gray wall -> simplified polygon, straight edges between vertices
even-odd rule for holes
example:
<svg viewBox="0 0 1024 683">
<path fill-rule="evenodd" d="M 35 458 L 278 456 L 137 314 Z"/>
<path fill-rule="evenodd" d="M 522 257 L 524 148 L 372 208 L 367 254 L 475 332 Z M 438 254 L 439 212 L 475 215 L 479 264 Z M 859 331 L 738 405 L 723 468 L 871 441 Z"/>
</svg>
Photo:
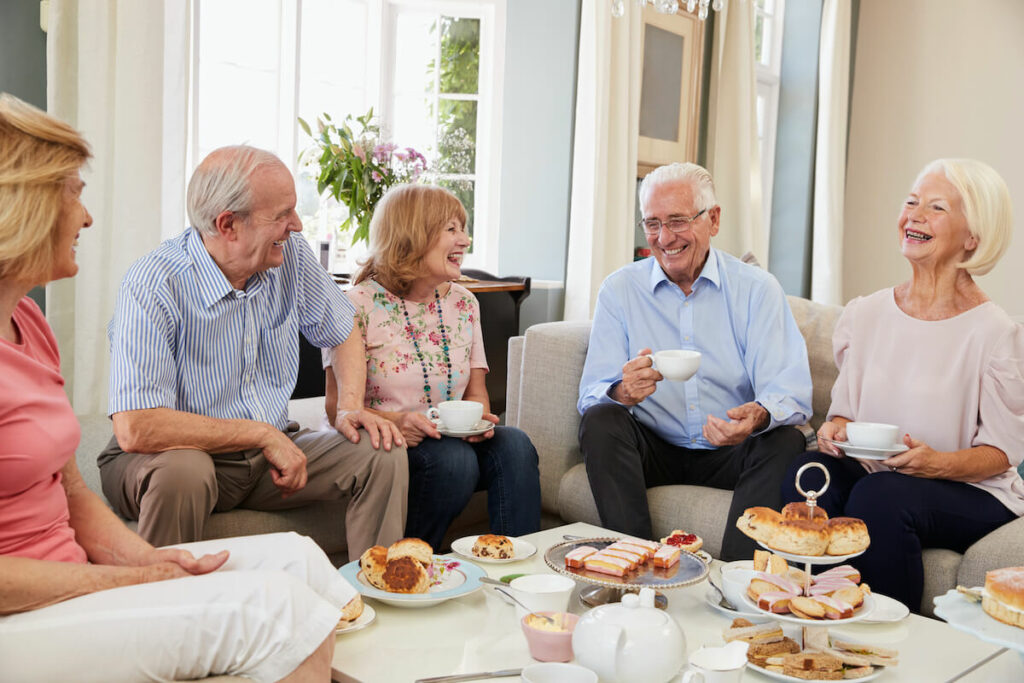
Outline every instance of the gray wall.
<svg viewBox="0 0 1024 683">
<path fill-rule="evenodd" d="M 527 275 L 535 279 L 563 281 L 565 274 L 570 202 L 572 147 L 575 101 L 577 51 L 581 0 L 508 0 L 506 12 L 507 27 L 506 38 L 498 276 Z"/>
<path fill-rule="evenodd" d="M 46 108 L 46 36 L 40 26 L 40 4 L 38 0 L 0 0 L 0 92 L 7 92 L 42 109 Z M 43 288 L 36 288 L 29 295 L 45 309 Z"/>
</svg>

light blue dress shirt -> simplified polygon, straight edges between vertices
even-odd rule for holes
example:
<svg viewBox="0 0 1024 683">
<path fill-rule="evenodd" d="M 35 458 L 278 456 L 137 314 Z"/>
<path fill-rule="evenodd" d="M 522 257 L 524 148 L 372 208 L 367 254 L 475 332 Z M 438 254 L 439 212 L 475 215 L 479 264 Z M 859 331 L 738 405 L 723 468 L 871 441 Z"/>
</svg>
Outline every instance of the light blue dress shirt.
<svg viewBox="0 0 1024 683">
<path fill-rule="evenodd" d="M 250 276 L 244 290 L 235 290 L 205 248 L 198 232 L 190 228 L 131 265 L 122 282 L 108 332 L 111 348 L 111 369 L 108 413 L 164 407 L 221 419 L 247 419 L 265 422 L 283 430 L 287 424 L 287 405 L 296 382 L 298 369 L 298 335 L 300 331 L 311 344 L 322 348 L 336 346 L 344 341 L 352 329 L 354 307 L 327 274 L 300 233 L 292 233 L 285 245 L 283 265 Z"/>
<path fill-rule="evenodd" d="M 709 414 L 729 421 L 726 410 L 756 400 L 772 416 L 766 431 L 777 426 L 803 424 L 811 414 L 812 387 L 805 343 L 790 310 L 781 286 L 772 275 L 713 248 L 689 296 L 669 280 L 653 256 L 626 266 L 607 277 L 599 292 L 577 405 L 580 414 L 599 402 L 616 402 L 608 394 L 622 380 L 622 366 L 646 346 L 654 351 L 679 348 L 699 351 L 702 355 L 699 371 L 687 382 L 659 381 L 655 392 L 631 409 L 637 420 L 674 445 L 696 449 L 716 448 L 701 435 Z"/>
</svg>

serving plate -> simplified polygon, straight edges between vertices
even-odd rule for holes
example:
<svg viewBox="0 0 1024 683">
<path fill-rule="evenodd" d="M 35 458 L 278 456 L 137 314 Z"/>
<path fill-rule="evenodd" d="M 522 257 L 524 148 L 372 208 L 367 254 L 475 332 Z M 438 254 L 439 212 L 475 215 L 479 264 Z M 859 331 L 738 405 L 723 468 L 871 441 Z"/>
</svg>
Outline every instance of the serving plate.
<svg viewBox="0 0 1024 683">
<path fill-rule="evenodd" d="M 827 627 L 843 625 L 863 620 L 869 616 L 874 608 L 873 594 L 865 594 L 863 603 L 855 610 L 852 616 L 842 619 L 806 619 L 790 614 L 780 614 L 761 609 L 752 601 L 748 595 L 743 595 L 743 608 L 771 618 L 775 620 L 806 626 L 823 626 Z"/>
<path fill-rule="evenodd" d="M 474 562 L 500 564 L 522 561 L 536 554 L 537 548 L 531 542 L 514 537 L 508 537 L 513 545 L 513 557 L 504 559 L 475 556 L 472 551 L 478 537 L 477 535 L 463 537 L 453 541 L 451 545 L 453 552 Z"/>
<path fill-rule="evenodd" d="M 351 622 L 347 626 L 336 629 L 335 634 L 339 635 L 363 629 L 374 621 L 376 617 L 376 611 L 369 605 L 364 602 L 363 607 L 363 611 L 359 617 Z"/>
<path fill-rule="evenodd" d="M 545 562 L 552 570 L 581 582 L 614 589 L 637 590 L 644 587 L 652 588 L 657 590 L 683 587 L 697 583 L 705 579 L 708 574 L 708 564 L 695 554 L 687 551 L 680 551 L 680 561 L 672 567 L 663 569 L 655 567 L 649 562 L 621 577 L 589 571 L 584 568 L 574 569 L 565 567 L 565 556 L 577 547 L 588 546 L 601 550 L 625 537 L 598 537 L 561 542 L 548 548 L 544 555 Z"/>
<path fill-rule="evenodd" d="M 808 680 L 824 680 L 822 679 L 803 679 L 778 672 L 771 671 L 748 661 L 748 668 L 753 670 L 775 680 L 800 683 L 807 683 Z M 870 674 L 856 679 L 858 681 L 870 681 L 880 676 L 884 672 L 884 667 L 874 667 L 874 671 Z"/>
<path fill-rule="evenodd" d="M 705 603 L 711 608 L 731 618 L 743 617 L 755 623 L 763 623 L 772 619 L 762 613 L 754 611 L 737 610 L 725 606 L 724 601 L 716 589 L 709 587 L 704 596 Z"/>
<path fill-rule="evenodd" d="M 392 606 L 407 608 L 418 608 L 434 606 L 448 600 L 470 594 L 482 588 L 480 578 L 486 575 L 485 571 L 471 562 L 435 555 L 433 559 L 435 575 L 431 585 L 426 593 L 412 594 L 390 593 L 376 588 L 367 581 L 360 569 L 358 559 L 351 562 L 338 569 L 342 576 L 364 596 Z"/>
<path fill-rule="evenodd" d="M 970 600 L 955 589 L 951 589 L 944 594 L 934 598 L 935 614 L 946 621 L 954 628 L 971 634 L 984 641 L 1024 653 L 1024 630 L 1001 622 L 985 613 L 980 603 Z M 971 589 L 980 592 L 982 587 Z"/>
<path fill-rule="evenodd" d="M 763 548 L 792 562 L 814 565 L 826 565 L 839 564 L 863 554 L 864 551 L 843 555 L 824 555 L 816 556 L 800 555 L 786 552 L 775 549 L 757 540 L 758 545 Z"/>
</svg>

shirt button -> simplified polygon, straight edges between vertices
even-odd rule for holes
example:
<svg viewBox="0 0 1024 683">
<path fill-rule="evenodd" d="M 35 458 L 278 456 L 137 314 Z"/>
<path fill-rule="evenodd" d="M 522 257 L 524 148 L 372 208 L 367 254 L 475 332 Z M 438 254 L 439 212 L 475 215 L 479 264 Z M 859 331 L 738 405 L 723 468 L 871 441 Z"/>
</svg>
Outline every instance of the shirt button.
<svg viewBox="0 0 1024 683">
<path fill-rule="evenodd" d="M 690 340 L 690 336 L 686 335 L 688 336 L 684 336 L 684 341 L 688 341 Z"/>
<path fill-rule="evenodd" d="M 696 443 L 696 438 L 691 438 L 690 443 Z"/>
<path fill-rule="evenodd" d="M 692 403 L 691 405 L 690 403 L 689 408 L 691 411 L 695 410 L 695 407 Z"/>
<path fill-rule="evenodd" d="M 686 301 L 688 302 L 684 302 L 684 307 L 688 307 L 690 306 L 690 302 Z"/>
</svg>

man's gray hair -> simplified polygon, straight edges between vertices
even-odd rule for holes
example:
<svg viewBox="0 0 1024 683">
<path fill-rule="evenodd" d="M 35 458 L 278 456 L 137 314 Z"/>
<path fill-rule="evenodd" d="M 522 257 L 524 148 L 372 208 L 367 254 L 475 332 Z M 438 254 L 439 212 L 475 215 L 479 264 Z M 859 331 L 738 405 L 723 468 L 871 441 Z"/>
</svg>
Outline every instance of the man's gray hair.
<svg viewBox="0 0 1024 683">
<path fill-rule="evenodd" d="M 642 213 L 654 188 L 661 185 L 682 182 L 691 184 L 695 191 L 695 198 L 701 205 L 699 210 L 709 209 L 717 204 L 713 179 L 710 173 L 700 165 L 690 162 L 675 162 L 657 168 L 644 177 L 640 185 L 639 194 L 640 204 Z"/>
<path fill-rule="evenodd" d="M 254 199 L 252 195 L 250 178 L 262 166 L 283 164 L 279 158 L 271 152 L 245 145 L 237 145 L 218 148 L 209 154 L 194 171 L 187 189 L 187 214 L 192 227 L 207 236 L 215 236 L 217 232 L 215 221 L 218 215 L 225 211 L 230 211 L 244 218 L 251 210 Z"/>
</svg>

